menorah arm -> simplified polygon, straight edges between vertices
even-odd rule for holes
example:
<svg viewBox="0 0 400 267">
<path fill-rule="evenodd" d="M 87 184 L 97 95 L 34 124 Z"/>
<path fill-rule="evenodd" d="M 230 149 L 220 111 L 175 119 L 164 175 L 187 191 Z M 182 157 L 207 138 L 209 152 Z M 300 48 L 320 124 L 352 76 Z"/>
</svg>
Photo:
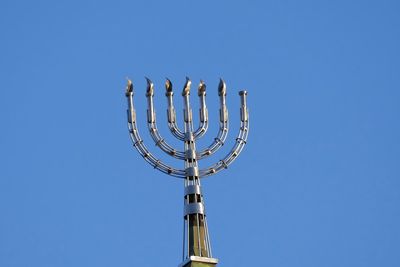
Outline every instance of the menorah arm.
<svg viewBox="0 0 400 267">
<path fill-rule="evenodd" d="M 169 155 L 178 159 L 184 160 L 185 158 L 185 153 L 181 151 L 177 151 L 166 142 L 164 138 L 162 138 L 158 130 L 156 122 L 156 113 L 155 111 L 153 98 L 154 94 L 153 84 L 150 80 L 146 78 L 147 80 L 147 91 L 146 95 L 148 104 L 147 115 L 148 128 L 150 132 L 150 134 L 156 145 L 156 146 L 160 147 L 160 149 Z"/>
<path fill-rule="evenodd" d="M 241 152 L 243 149 L 247 141 L 249 123 L 247 122 L 242 124 L 238 137 L 236 138 L 236 142 L 234 146 L 230 152 L 221 160 L 215 164 L 208 168 L 201 170 L 200 171 L 200 177 L 204 177 L 212 175 L 224 169 L 227 169 L 230 164 L 234 161 Z"/>
<path fill-rule="evenodd" d="M 234 161 L 241 152 L 246 144 L 248 135 L 249 127 L 249 116 L 246 103 L 246 98 L 247 92 L 241 91 L 240 93 L 242 105 L 241 108 L 241 124 L 238 136 L 236 140 L 235 144 L 229 153 L 221 160 L 210 167 L 202 170 L 200 170 L 200 177 L 210 176 L 224 169 L 227 169 L 230 164 Z"/>
<path fill-rule="evenodd" d="M 182 141 L 186 140 L 185 139 L 185 136 L 183 132 L 179 129 L 176 123 L 176 121 L 172 121 L 174 122 L 168 122 L 168 126 L 172 134 L 178 139 Z M 175 114 L 175 111 L 174 112 Z"/>
<path fill-rule="evenodd" d="M 208 147 L 197 152 L 197 159 L 200 160 L 205 158 L 213 154 L 220 148 L 224 145 L 226 139 L 228 134 L 228 121 L 223 121 L 225 122 L 220 122 L 220 124 L 219 131 L 217 136 L 214 140 Z"/>
<path fill-rule="evenodd" d="M 148 123 L 148 127 L 150 132 L 150 134 L 156 145 L 157 146 L 163 151 L 169 155 L 170 155 L 178 159 L 183 160 L 185 159 L 185 153 L 181 151 L 176 150 L 167 143 L 161 136 L 157 128 L 157 127 L 155 119 L 153 123 Z"/>
<path fill-rule="evenodd" d="M 168 120 L 168 126 L 172 134 L 179 140 L 184 141 L 185 139 L 185 135 L 179 128 L 176 123 L 176 113 L 173 102 L 173 96 L 172 85 L 171 80 L 167 79 L 165 84 L 166 90 L 166 94 L 168 102 L 167 116 Z"/>
<path fill-rule="evenodd" d="M 136 114 L 133 103 L 133 88 L 132 84 L 129 80 L 126 94 L 128 101 L 128 108 L 127 112 L 128 118 L 128 126 L 130 137 L 132 141 L 134 146 L 142 157 L 152 166 L 160 171 L 175 177 L 184 178 L 187 176 L 184 170 L 177 169 L 170 166 L 164 163 L 160 160 L 154 157 L 149 151 L 144 144 L 139 134 L 138 129 L 136 125 Z"/>
<path fill-rule="evenodd" d="M 211 145 L 204 149 L 199 151 L 197 154 L 197 159 L 200 160 L 205 158 L 213 154 L 219 149 L 223 146 L 228 134 L 229 126 L 229 119 L 228 110 L 226 106 L 226 86 L 225 82 L 221 79 L 219 85 L 218 92 L 220 99 L 220 124 L 219 131 L 217 136 L 214 140 Z"/>
<path fill-rule="evenodd" d="M 195 139 L 196 140 L 200 138 L 207 132 L 208 126 L 208 111 L 206 106 L 206 102 L 205 98 L 206 94 L 206 86 L 204 82 L 202 81 L 201 80 L 198 89 L 198 94 L 200 102 L 199 119 L 200 123 L 199 127 L 195 130 L 193 134 Z"/>
<path fill-rule="evenodd" d="M 204 121 L 206 122 L 200 122 L 200 124 L 198 128 L 197 128 L 193 134 L 193 135 L 195 139 L 196 140 L 202 137 L 207 132 L 208 128 L 208 121 Z"/>
<path fill-rule="evenodd" d="M 142 139 L 141 139 L 137 129 L 136 124 L 135 122 L 128 122 L 128 127 L 130 135 L 130 137 L 134 146 L 142 157 L 152 166 L 156 169 L 160 170 L 162 172 L 170 175 L 173 176 L 181 178 L 185 178 L 186 176 L 185 171 L 183 170 L 177 169 L 170 166 L 164 163 L 160 160 L 154 157 L 149 151 L 144 144 Z"/>
</svg>

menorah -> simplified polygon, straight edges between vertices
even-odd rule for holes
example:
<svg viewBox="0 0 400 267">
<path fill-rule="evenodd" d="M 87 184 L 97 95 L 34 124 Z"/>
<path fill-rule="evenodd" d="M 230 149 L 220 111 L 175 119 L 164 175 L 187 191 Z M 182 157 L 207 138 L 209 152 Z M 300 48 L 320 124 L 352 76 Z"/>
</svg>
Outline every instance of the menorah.
<svg viewBox="0 0 400 267">
<path fill-rule="evenodd" d="M 175 108 L 173 102 L 173 89 L 171 81 L 167 79 L 165 85 L 168 107 L 167 112 L 168 126 L 172 134 L 179 140 L 184 142 L 184 151 L 175 149 L 162 137 L 157 127 L 153 96 L 154 98 L 154 84 L 146 77 L 147 83 L 146 97 L 147 101 L 147 123 L 150 134 L 155 143 L 162 151 L 176 159 L 184 161 L 184 169 L 175 168 L 163 162 L 150 153 L 140 136 L 138 131 L 133 98 L 134 94 L 132 81 L 128 80 L 126 95 L 128 102 L 128 126 L 133 145 L 144 159 L 153 167 L 166 174 L 184 179 L 184 225 L 182 267 L 199 266 L 214 266 L 219 262 L 212 255 L 204 203 L 204 199 L 201 189 L 200 178 L 212 175 L 228 167 L 238 156 L 246 143 L 249 129 L 249 116 L 246 102 L 247 91 L 239 91 L 241 103 L 240 110 L 240 129 L 233 148 L 225 157 L 209 167 L 204 169 L 199 169 L 198 161 L 210 156 L 220 149 L 224 144 L 228 134 L 228 110 L 226 104 L 226 83 L 220 78 L 218 93 L 220 101 L 219 120 L 219 131 L 217 136 L 207 148 L 200 150 L 196 150 L 196 141 L 206 133 L 208 128 L 208 110 L 206 104 L 206 84 L 201 80 L 198 89 L 198 94 L 200 102 L 199 119 L 199 127 L 194 131 L 192 111 L 189 101 L 191 82 L 187 77 L 182 93 L 184 106 L 183 113 L 184 126 L 183 131 L 177 126 Z"/>
</svg>

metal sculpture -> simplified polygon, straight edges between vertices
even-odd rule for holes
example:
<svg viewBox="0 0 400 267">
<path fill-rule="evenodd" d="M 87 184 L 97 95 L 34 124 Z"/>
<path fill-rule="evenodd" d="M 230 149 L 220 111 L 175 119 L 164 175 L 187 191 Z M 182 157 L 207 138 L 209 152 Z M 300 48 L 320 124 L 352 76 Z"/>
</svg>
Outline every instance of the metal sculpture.
<svg viewBox="0 0 400 267">
<path fill-rule="evenodd" d="M 133 85 L 129 79 L 126 89 L 126 95 L 128 102 L 128 123 L 129 133 L 134 146 L 142 157 L 153 167 L 166 174 L 184 179 L 184 215 L 183 262 L 180 266 L 184 267 L 195 266 L 215 266 L 219 260 L 212 257 L 211 247 L 204 204 L 204 198 L 201 191 L 200 178 L 212 175 L 228 167 L 237 157 L 246 143 L 249 129 L 249 116 L 246 102 L 247 91 L 239 91 L 241 103 L 240 110 L 240 130 L 234 146 L 228 154 L 221 160 L 206 169 L 199 169 L 198 161 L 214 154 L 225 142 L 228 132 L 228 110 L 226 104 L 226 83 L 220 78 L 218 93 L 220 101 L 219 120 L 219 134 L 207 148 L 200 150 L 196 150 L 196 141 L 206 133 L 209 123 L 206 102 L 206 84 L 201 80 L 198 89 L 198 94 L 200 102 L 199 125 L 197 129 L 193 128 L 192 111 L 189 101 L 191 82 L 187 77 L 182 93 L 184 105 L 183 115 L 184 123 L 183 131 L 178 128 L 176 120 L 176 113 L 173 101 L 173 89 L 171 81 L 167 79 L 165 85 L 168 106 L 167 113 L 169 129 L 176 138 L 184 142 L 184 150 L 178 150 L 169 145 L 159 133 L 156 122 L 156 116 L 153 99 L 154 95 L 154 84 L 146 77 L 147 83 L 146 95 L 148 107 L 147 112 L 147 123 L 150 134 L 156 145 L 163 151 L 176 159 L 184 161 L 184 169 L 175 168 L 164 163 L 152 155 L 144 144 L 138 131 L 133 98 L 134 94 Z"/>
</svg>

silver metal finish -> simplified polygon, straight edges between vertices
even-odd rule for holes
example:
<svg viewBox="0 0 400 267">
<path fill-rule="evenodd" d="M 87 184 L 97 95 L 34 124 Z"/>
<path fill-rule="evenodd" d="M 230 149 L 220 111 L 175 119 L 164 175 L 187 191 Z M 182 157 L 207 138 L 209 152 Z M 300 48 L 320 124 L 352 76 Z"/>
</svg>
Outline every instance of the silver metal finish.
<svg viewBox="0 0 400 267">
<path fill-rule="evenodd" d="M 204 205 L 201 203 L 189 203 L 184 206 L 184 214 L 185 216 L 191 214 L 205 214 L 204 209 Z"/>
<path fill-rule="evenodd" d="M 187 186 L 186 186 L 184 190 L 184 194 L 185 196 L 191 194 L 201 194 L 201 189 L 199 185 L 189 185 Z"/>
<path fill-rule="evenodd" d="M 146 77 L 147 83 L 146 93 L 147 103 L 147 110 L 146 114 L 148 130 L 156 146 L 169 155 L 184 162 L 183 168 L 177 168 L 169 165 L 157 158 L 148 150 L 140 136 L 137 126 L 136 113 L 134 106 L 134 92 L 132 83 L 129 79 L 125 94 L 128 101 L 128 108 L 127 113 L 129 134 L 134 147 L 145 160 L 156 169 L 166 174 L 184 179 L 184 188 L 183 259 L 182 267 L 191 261 L 217 264 L 217 259 L 212 258 L 212 253 L 204 202 L 204 198 L 202 193 L 200 179 L 214 174 L 228 167 L 238 156 L 247 142 L 249 127 L 249 115 L 247 107 L 247 91 L 240 91 L 240 127 L 238 135 L 232 148 L 226 156 L 212 165 L 204 169 L 199 169 L 198 161 L 212 155 L 224 145 L 229 131 L 229 117 L 226 102 L 227 85 L 221 78 L 218 87 L 218 93 L 220 106 L 219 111 L 219 130 L 217 135 L 208 147 L 197 150 L 196 143 L 207 131 L 209 123 L 208 112 L 206 101 L 206 85 L 204 81 L 200 81 L 197 92 L 199 99 L 199 124 L 197 128 L 193 128 L 193 118 L 190 100 L 191 80 L 187 77 L 182 91 L 183 103 L 183 130 L 178 127 L 176 119 L 176 111 L 173 100 L 174 93 L 171 80 L 167 79 L 165 85 L 168 106 L 167 111 L 167 120 L 169 129 L 174 137 L 183 142 L 183 150 L 179 150 L 170 145 L 161 135 L 157 127 L 157 121 L 154 100 L 155 88 L 151 80 Z"/>
<path fill-rule="evenodd" d="M 192 132 L 185 132 L 185 141 L 188 142 L 192 142 L 194 141 L 194 137 Z"/>
<path fill-rule="evenodd" d="M 206 105 L 206 98 L 205 100 L 206 92 L 206 86 L 204 82 L 205 81 L 200 81 L 200 83 L 198 87 L 198 94 L 200 102 L 201 107 L 199 111 L 200 120 L 200 124 L 198 128 L 194 131 L 194 137 L 197 139 L 201 138 L 206 132 L 208 128 L 208 111 Z"/>
<path fill-rule="evenodd" d="M 184 158 L 188 160 L 192 160 L 196 159 L 196 154 L 194 150 L 190 149 L 189 148 L 186 152 L 186 157 Z"/>
<path fill-rule="evenodd" d="M 168 126 L 172 134 L 178 139 L 183 141 L 184 139 L 184 134 L 178 127 L 176 123 L 176 114 L 175 109 L 173 103 L 173 89 L 172 82 L 168 79 L 167 78 L 165 85 L 166 91 L 166 95 L 168 99 L 168 113 L 169 115 Z"/>
<path fill-rule="evenodd" d="M 197 177 L 199 176 L 199 172 L 198 167 L 189 167 L 184 171 L 186 172 L 186 176 L 193 177 Z"/>
</svg>

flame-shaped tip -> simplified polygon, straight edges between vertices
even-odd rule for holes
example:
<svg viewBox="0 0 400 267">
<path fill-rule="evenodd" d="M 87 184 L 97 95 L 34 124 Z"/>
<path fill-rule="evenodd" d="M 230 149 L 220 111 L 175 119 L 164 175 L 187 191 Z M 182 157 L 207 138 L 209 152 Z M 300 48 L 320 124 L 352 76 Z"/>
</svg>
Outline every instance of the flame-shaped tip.
<svg viewBox="0 0 400 267">
<path fill-rule="evenodd" d="M 146 80 L 148 85 L 153 83 L 152 82 L 148 77 L 147 77 L 145 77 Z"/>
<path fill-rule="evenodd" d="M 127 79 L 126 93 L 127 97 L 130 93 L 133 93 L 133 85 L 132 81 L 128 78 Z"/>
<path fill-rule="evenodd" d="M 165 87 L 167 92 L 172 92 L 173 88 L 172 83 L 168 78 L 166 78 Z"/>
<path fill-rule="evenodd" d="M 185 96 L 190 94 L 190 91 L 191 81 L 189 77 L 186 77 L 186 81 L 182 92 L 182 96 Z"/>
<path fill-rule="evenodd" d="M 198 95 L 200 96 L 206 92 L 206 85 L 203 80 L 200 80 L 200 82 L 198 88 Z"/>
<path fill-rule="evenodd" d="M 149 78 L 145 77 L 145 78 L 147 82 L 146 96 L 153 96 L 154 94 L 154 87 L 153 83 Z"/>
<path fill-rule="evenodd" d="M 226 85 L 223 79 L 221 77 L 220 80 L 218 88 L 218 92 L 219 96 L 226 96 Z"/>
</svg>

